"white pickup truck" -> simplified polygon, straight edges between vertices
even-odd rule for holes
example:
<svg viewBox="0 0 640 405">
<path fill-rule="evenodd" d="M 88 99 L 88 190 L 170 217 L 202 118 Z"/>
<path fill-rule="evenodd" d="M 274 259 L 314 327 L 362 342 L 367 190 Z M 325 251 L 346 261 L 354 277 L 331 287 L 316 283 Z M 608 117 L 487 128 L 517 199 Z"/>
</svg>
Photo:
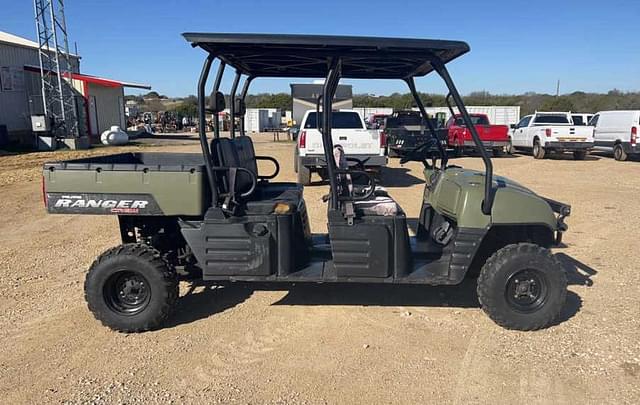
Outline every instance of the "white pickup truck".
<svg viewBox="0 0 640 405">
<path fill-rule="evenodd" d="M 357 111 L 349 110 L 332 111 L 332 136 L 333 144 L 342 146 L 347 158 L 355 158 L 363 162 L 365 167 L 369 170 L 376 170 L 387 164 L 385 135 L 380 130 L 368 130 L 361 116 Z M 311 110 L 306 112 L 302 120 L 298 136 L 294 159 L 294 168 L 297 174 L 298 182 L 304 185 L 310 184 L 312 172 L 317 172 L 324 180 L 327 175 L 323 144 L 321 134 L 317 128 L 317 113 Z M 355 163 L 349 161 L 350 165 Z"/>
<path fill-rule="evenodd" d="M 513 129 L 511 136 L 510 143 L 507 147 L 508 151 L 515 149 L 531 150 L 534 158 L 543 159 L 548 152 L 572 152 L 575 160 L 583 160 L 588 152 L 594 145 L 594 127 L 575 125 L 572 120 L 571 113 L 557 112 L 537 112 L 534 114 L 523 117 Z"/>
</svg>

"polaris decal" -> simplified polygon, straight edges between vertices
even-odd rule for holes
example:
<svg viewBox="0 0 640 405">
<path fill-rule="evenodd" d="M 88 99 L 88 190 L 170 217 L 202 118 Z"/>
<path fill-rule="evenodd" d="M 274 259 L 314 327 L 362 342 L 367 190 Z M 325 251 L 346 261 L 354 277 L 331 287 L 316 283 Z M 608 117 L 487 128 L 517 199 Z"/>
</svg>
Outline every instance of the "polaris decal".
<svg viewBox="0 0 640 405">
<path fill-rule="evenodd" d="M 152 195 L 144 194 L 115 194 L 55 193 L 47 193 L 47 205 L 49 213 L 76 214 L 104 214 L 127 215 L 163 215 L 162 211 Z"/>
</svg>

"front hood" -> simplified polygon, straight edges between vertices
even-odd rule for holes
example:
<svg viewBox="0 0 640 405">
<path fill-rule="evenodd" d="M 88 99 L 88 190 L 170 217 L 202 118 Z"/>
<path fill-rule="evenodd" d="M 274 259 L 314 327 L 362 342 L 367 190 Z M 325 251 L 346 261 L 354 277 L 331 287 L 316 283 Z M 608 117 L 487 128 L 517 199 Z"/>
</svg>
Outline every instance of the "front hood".
<svg viewBox="0 0 640 405">
<path fill-rule="evenodd" d="M 458 168 L 448 168 L 446 172 L 450 180 L 462 187 L 471 186 L 484 185 L 485 181 L 485 173 L 477 170 Z M 496 189 L 507 188 L 515 189 L 522 192 L 530 194 L 535 194 L 534 192 L 517 182 L 506 177 L 494 175 L 493 178 L 493 185 Z"/>
</svg>

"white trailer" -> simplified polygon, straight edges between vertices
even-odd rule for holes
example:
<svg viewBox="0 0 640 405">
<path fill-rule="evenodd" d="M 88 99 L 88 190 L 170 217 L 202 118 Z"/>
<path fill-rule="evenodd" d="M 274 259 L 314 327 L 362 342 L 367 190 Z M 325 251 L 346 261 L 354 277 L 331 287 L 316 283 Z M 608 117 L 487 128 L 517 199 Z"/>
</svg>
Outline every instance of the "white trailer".
<svg viewBox="0 0 640 405">
<path fill-rule="evenodd" d="M 509 125 L 518 123 L 520 119 L 520 106 L 465 106 L 470 114 L 477 113 L 486 114 L 488 117 L 491 124 L 500 125 Z M 425 109 L 429 115 L 434 116 L 437 114 L 445 114 L 445 122 L 450 116 L 450 110 L 446 107 L 429 107 Z M 458 109 L 454 107 L 454 112 L 458 114 Z M 417 108 L 412 109 L 417 111 Z"/>
</svg>

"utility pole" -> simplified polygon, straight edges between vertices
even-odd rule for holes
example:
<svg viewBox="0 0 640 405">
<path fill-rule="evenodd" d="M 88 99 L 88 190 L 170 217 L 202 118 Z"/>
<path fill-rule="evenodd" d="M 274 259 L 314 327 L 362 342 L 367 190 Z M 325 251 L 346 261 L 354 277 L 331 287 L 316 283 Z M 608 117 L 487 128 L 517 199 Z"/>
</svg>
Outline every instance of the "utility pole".
<svg viewBox="0 0 640 405">
<path fill-rule="evenodd" d="M 558 79 L 557 82 L 556 93 L 556 97 L 560 96 L 559 95 L 560 83 L 560 79 Z"/>
</svg>

